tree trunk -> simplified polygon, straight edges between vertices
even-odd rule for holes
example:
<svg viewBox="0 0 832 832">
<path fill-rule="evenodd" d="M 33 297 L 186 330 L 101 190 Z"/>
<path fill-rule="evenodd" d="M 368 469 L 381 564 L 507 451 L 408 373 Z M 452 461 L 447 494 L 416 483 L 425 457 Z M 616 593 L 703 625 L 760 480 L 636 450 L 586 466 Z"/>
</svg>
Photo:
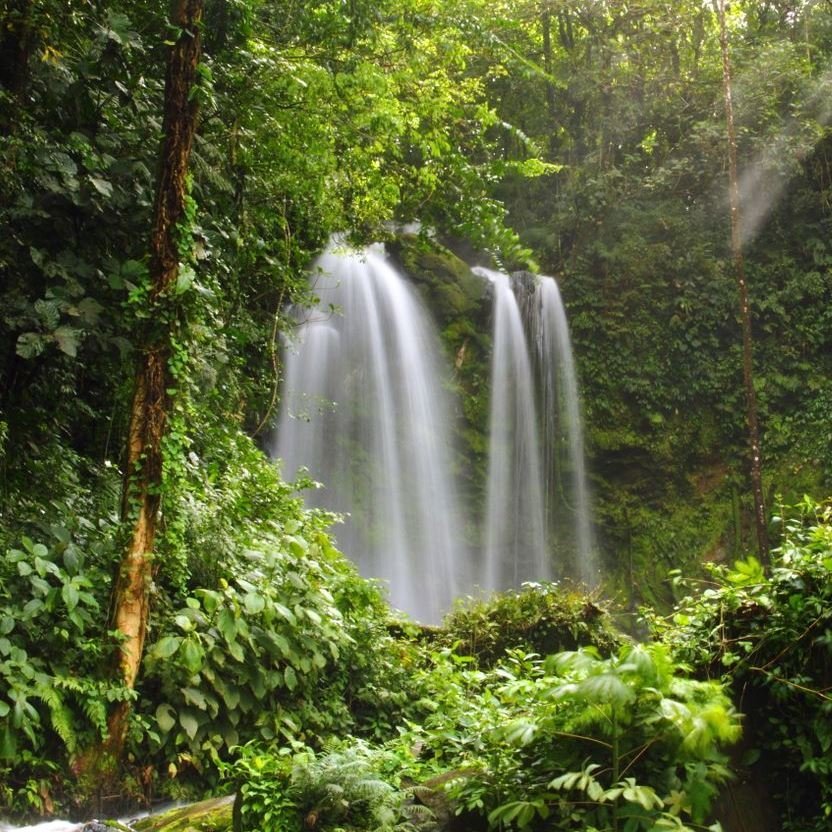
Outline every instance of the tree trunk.
<svg viewBox="0 0 832 832">
<path fill-rule="evenodd" d="M 756 394 L 753 382 L 753 358 L 751 316 L 743 252 L 741 207 L 737 168 L 737 144 L 733 110 L 731 68 L 725 14 L 725 0 L 714 0 L 714 6 L 719 19 L 721 48 L 723 63 L 723 85 L 728 145 L 730 214 L 731 218 L 731 244 L 738 288 L 743 350 L 743 376 L 746 398 L 746 418 L 749 434 L 751 479 L 753 494 L 756 532 L 760 559 L 766 565 L 769 561 L 769 545 L 762 479 L 761 449 Z"/>
<path fill-rule="evenodd" d="M 29 60 L 34 47 L 35 37 L 31 23 L 32 10 L 34 5 L 33 0 L 12 0 L 0 18 L 0 85 L 13 96 L 20 97 L 25 89 L 28 76 Z"/>
<path fill-rule="evenodd" d="M 544 2 L 541 11 L 541 19 L 543 46 L 543 65 L 547 76 L 545 88 L 547 112 L 553 129 L 556 118 L 556 92 L 551 79 L 553 71 L 553 55 L 551 31 L 551 12 L 548 2 Z"/>
<path fill-rule="evenodd" d="M 150 241 L 150 321 L 135 381 L 129 424 L 123 512 L 132 529 L 114 587 L 112 627 L 122 635 L 118 659 L 118 672 L 126 687 L 133 688 L 139 669 L 147 630 L 152 561 L 161 497 L 163 457 L 162 448 L 170 405 L 169 394 L 173 381 L 169 367 L 173 303 L 171 297 L 179 271 L 178 225 L 184 217 L 186 197 L 186 178 L 196 125 L 197 103 L 192 94 L 200 56 L 200 28 L 205 0 L 175 0 L 171 20 L 181 30 L 169 53 L 165 86 L 163 138 Z M 109 723 L 111 750 L 118 755 L 126 732 L 129 703 L 121 703 L 111 714 Z"/>
</svg>

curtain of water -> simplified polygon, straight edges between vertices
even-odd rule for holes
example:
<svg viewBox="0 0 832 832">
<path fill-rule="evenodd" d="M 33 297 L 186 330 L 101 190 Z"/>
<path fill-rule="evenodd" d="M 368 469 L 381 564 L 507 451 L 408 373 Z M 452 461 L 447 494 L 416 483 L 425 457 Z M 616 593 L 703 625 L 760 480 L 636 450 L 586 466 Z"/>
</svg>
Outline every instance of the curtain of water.
<svg viewBox="0 0 832 832">
<path fill-rule="evenodd" d="M 447 375 L 439 360 L 438 339 L 416 296 L 377 246 L 359 253 L 334 246 L 318 260 L 316 289 L 320 302 L 298 329 L 298 336 L 285 357 L 285 387 L 273 454 L 283 460 L 284 475 L 292 479 L 302 466 L 325 487 L 309 496 L 311 503 L 349 516 L 335 534 L 342 549 L 356 561 L 363 574 L 388 581 L 391 603 L 423 622 L 437 622 L 457 594 L 470 586 L 469 556 L 457 536 L 463 525 L 450 472 L 450 412 L 440 380 Z"/>
<path fill-rule="evenodd" d="M 487 482 L 483 561 L 479 584 L 485 590 L 499 590 L 517 586 L 524 581 L 547 579 L 550 575 L 550 561 L 546 537 L 540 446 L 532 369 L 522 320 L 516 298 L 507 275 L 486 269 L 474 270 L 491 281 L 494 287 L 494 313 L 488 478 Z"/>
<path fill-rule="evenodd" d="M 555 280 L 523 272 L 511 276 L 485 269 L 474 270 L 494 284 L 494 309 L 489 466 L 484 533 L 484 561 L 480 584 L 488 590 L 516 586 L 524 580 L 545 580 L 555 574 L 580 580 L 590 586 L 598 585 L 598 573 L 591 518 L 591 500 L 587 482 L 576 374 L 565 312 Z"/>
<path fill-rule="evenodd" d="M 566 571 L 589 586 L 597 585 L 599 577 L 591 518 L 591 502 L 586 473 L 582 423 L 576 373 L 567 320 L 557 284 L 551 277 L 540 277 L 535 288 L 531 322 L 541 383 L 542 427 L 546 476 L 546 506 L 548 518 L 557 514 L 557 504 L 563 505 L 574 535 L 574 561 Z"/>
</svg>

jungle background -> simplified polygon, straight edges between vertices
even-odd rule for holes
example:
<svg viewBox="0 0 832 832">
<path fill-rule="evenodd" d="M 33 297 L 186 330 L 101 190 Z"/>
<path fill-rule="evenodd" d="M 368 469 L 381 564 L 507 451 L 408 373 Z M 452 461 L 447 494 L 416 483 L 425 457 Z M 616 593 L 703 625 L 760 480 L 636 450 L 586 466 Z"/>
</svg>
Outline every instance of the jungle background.
<svg viewBox="0 0 832 832">
<path fill-rule="evenodd" d="M 380 811 L 363 829 L 434 820 L 396 815 L 410 776 L 375 746 L 404 731 L 428 731 L 421 782 L 470 765 L 481 775 L 453 779 L 455 807 L 477 827 L 659 829 L 705 822 L 722 772 L 715 748 L 736 735 L 733 709 L 755 705 L 757 730 L 746 727 L 744 766 L 766 765 L 784 829 L 824 829 L 830 804 L 827 728 L 829 517 L 832 402 L 830 194 L 832 7 L 829 2 L 735 2 L 727 9 L 698 2 L 407 0 L 403 2 L 207 0 L 194 32 L 177 22 L 185 4 L 5 0 L 0 7 L 0 522 L 0 800 L 13 815 L 77 811 L 113 796 L 196 795 L 271 773 L 273 781 L 321 783 L 328 755 L 349 754 L 374 771 L 399 771 L 386 788 L 358 786 L 361 812 Z M 416 220 L 450 248 L 505 268 L 531 268 L 557 277 L 567 306 L 581 384 L 589 460 L 608 594 L 630 611 L 646 601 L 655 611 L 651 630 L 670 647 L 636 647 L 607 632 L 606 603 L 572 589 L 540 588 L 461 608 L 446 632 L 427 637 L 407 623 L 390 624 L 380 590 L 359 578 L 334 547 L 332 517 L 310 510 L 262 452 L 280 395 L 279 335 L 292 328 L 288 305 L 312 302 L 306 269 L 334 232 L 346 232 L 356 244 L 392 237 L 391 227 Z M 131 526 L 130 480 L 153 474 L 127 458 L 137 371 L 155 343 L 165 343 L 165 422 L 158 475 L 142 483 L 159 519 L 148 582 L 147 648 L 135 684 L 121 673 L 112 609 Z M 720 9 L 728 29 L 765 490 L 776 554 L 770 572 L 744 557 L 755 552 L 738 301 L 732 256 Z M 179 218 L 170 231 L 179 255 L 173 281 L 158 295 L 149 243 L 165 156 L 159 150 L 168 101 L 170 55 L 198 31 L 201 45 L 186 98 L 196 117 Z M 593 770 L 586 745 L 552 752 L 554 736 L 588 733 L 602 710 L 601 741 L 614 759 Z M 476 366 L 459 382 L 466 419 L 475 427 L 488 406 Z M 116 712 L 130 715 L 117 763 L 99 767 Z M 482 330 L 462 312 L 444 325 L 449 349 Z M 482 466 L 484 439 L 473 428 L 465 438 L 472 467 Z M 310 816 L 288 797 L 278 830 Z M 701 735 L 684 734 L 670 700 L 684 705 Z M 660 750 L 621 762 L 619 744 L 629 730 L 633 748 Z M 550 660 L 534 657 L 592 644 L 601 652 Z M 322 751 L 321 738 L 352 735 L 360 744 Z M 482 710 L 466 729 L 465 701 L 476 693 Z M 252 828 L 268 828 L 256 798 L 251 797 Z M 757 684 L 759 693 L 730 705 L 729 694 Z M 586 804 L 561 796 L 574 788 L 592 796 Z M 627 725 L 615 715 L 635 701 Z"/>
</svg>

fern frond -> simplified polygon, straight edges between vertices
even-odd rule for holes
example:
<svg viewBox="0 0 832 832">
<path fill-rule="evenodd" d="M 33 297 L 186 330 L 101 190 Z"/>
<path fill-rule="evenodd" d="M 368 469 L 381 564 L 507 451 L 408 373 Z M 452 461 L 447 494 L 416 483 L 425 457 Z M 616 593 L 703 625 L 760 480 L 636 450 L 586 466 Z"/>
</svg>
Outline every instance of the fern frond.
<svg viewBox="0 0 832 832">
<path fill-rule="evenodd" d="M 74 753 L 78 744 L 78 738 L 71 710 L 67 706 L 58 690 L 51 684 L 37 686 L 36 694 L 47 707 L 52 728 L 62 741 L 69 752 Z"/>
<path fill-rule="evenodd" d="M 433 810 L 429 807 L 420 803 L 409 803 L 401 806 L 401 812 L 403 816 L 409 820 L 413 820 L 422 823 L 435 820 L 436 816 Z"/>
</svg>

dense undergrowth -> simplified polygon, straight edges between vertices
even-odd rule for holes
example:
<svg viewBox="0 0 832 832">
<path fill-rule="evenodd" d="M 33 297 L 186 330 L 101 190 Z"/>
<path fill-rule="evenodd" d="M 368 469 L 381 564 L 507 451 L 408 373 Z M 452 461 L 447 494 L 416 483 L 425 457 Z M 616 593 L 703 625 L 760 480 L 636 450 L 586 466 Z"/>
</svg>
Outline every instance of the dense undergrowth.
<svg viewBox="0 0 832 832">
<path fill-rule="evenodd" d="M 171 27 L 162 3 L 9 1 L 0 9 L 0 810 L 6 816 L 79 813 L 89 806 L 242 789 L 241 817 L 250 829 L 494 828 L 636 830 L 708 827 L 711 798 L 725 784 L 728 748 L 743 712 L 743 740 L 729 767 L 771 800 L 779 828 L 791 832 L 826 830 L 832 810 L 830 703 L 832 519 L 826 506 L 780 512 L 780 548 L 768 575 L 752 559 L 713 568 L 706 586 L 664 582 L 668 570 L 739 557 L 750 540 L 736 302 L 729 267 L 718 39 L 714 14 L 701 1 L 573 4 L 332 0 L 311 3 L 207 2 L 200 79 L 193 92 L 203 111 L 189 171 L 190 206 L 181 228 L 182 270 L 165 317 L 172 373 L 147 652 L 137 686 L 128 691 L 113 672 L 119 639 L 109 626 L 113 578 L 125 547 L 122 463 L 134 375 L 149 320 L 148 243 Z M 615 631 L 599 601 L 569 587 L 546 585 L 459 606 L 437 632 L 392 619 L 379 587 L 361 579 L 333 546 L 328 515 L 310 511 L 253 444 L 271 422 L 279 395 L 278 335 L 290 328 L 286 305 L 310 303 L 307 264 L 334 231 L 376 240 L 390 222 L 417 218 L 489 251 L 506 267 L 537 261 L 561 281 L 581 376 L 598 530 L 608 569 L 628 597 L 679 608 L 667 619 L 646 613 L 655 641 L 639 647 Z M 741 164 L 760 181 L 761 213 L 746 242 L 767 481 L 788 496 L 829 493 L 832 404 L 832 132 L 828 116 L 832 22 L 829 4 L 746 3 L 732 14 Z M 462 397 L 458 439 L 468 492 L 481 490 L 487 455 L 489 320 L 480 282 L 434 251 L 400 245 L 399 254 L 437 315 Z M 134 706 L 121 767 L 114 782 L 87 774 L 88 752 L 102 744 L 115 703 Z"/>
<path fill-rule="evenodd" d="M 105 737 L 108 706 L 126 696 L 135 702 L 126 756 L 116 789 L 133 802 L 240 789 L 243 830 L 399 830 L 427 829 L 633 830 L 707 828 L 713 799 L 736 770 L 768 791 L 782 815 L 783 830 L 823 830 L 832 807 L 828 730 L 832 577 L 832 511 L 809 502 L 781 514 L 782 542 L 768 576 L 753 559 L 713 569 L 709 585 L 692 589 L 669 618 L 648 615 L 655 639 L 640 645 L 616 631 L 604 604 L 569 586 L 533 585 L 489 599 L 461 602 L 435 631 L 392 619 L 379 587 L 362 579 L 334 547 L 327 531 L 332 516 L 304 509 L 299 498 L 249 440 L 229 430 L 220 455 L 207 454 L 181 473 L 175 516 L 188 518 L 167 532 L 154 587 L 155 616 L 141 682 L 133 694 L 110 681 L 107 670 L 117 642 L 105 622 L 119 527 L 79 483 L 67 483 L 52 501 L 52 522 L 8 526 L 0 596 L 0 798 L 5 814 L 30 815 L 77 811 L 106 801 L 114 785 L 76 777 L 84 751 Z M 106 467 L 97 472 L 97 494 L 117 498 Z M 743 712 L 743 756 L 726 756 L 739 734 Z"/>
<path fill-rule="evenodd" d="M 427 649 L 417 674 L 428 711 L 417 723 L 404 718 L 395 737 L 379 745 L 337 738 L 322 749 L 245 747 L 231 774 L 242 792 L 242 829 L 412 830 L 416 829 L 651 830 L 722 828 L 713 816 L 713 798 L 738 780 L 751 784 L 751 796 L 771 809 L 770 828 L 810 831 L 828 828 L 830 809 L 829 735 L 830 601 L 832 585 L 832 509 L 807 501 L 781 518 L 783 536 L 770 575 L 751 557 L 730 567 L 713 567 L 710 585 L 690 592 L 667 619 L 645 612 L 656 640 L 644 645 L 606 640 L 607 630 L 581 634 L 604 643 L 606 653 L 592 646 L 543 657 L 535 651 L 551 634 L 535 629 L 545 608 L 555 621 L 571 603 L 573 616 L 560 635 L 571 639 L 583 621 L 573 596 L 554 587 L 528 586 L 524 591 L 457 609 L 447 620 L 448 628 Z M 742 753 L 727 754 L 743 725 Z"/>
</svg>

